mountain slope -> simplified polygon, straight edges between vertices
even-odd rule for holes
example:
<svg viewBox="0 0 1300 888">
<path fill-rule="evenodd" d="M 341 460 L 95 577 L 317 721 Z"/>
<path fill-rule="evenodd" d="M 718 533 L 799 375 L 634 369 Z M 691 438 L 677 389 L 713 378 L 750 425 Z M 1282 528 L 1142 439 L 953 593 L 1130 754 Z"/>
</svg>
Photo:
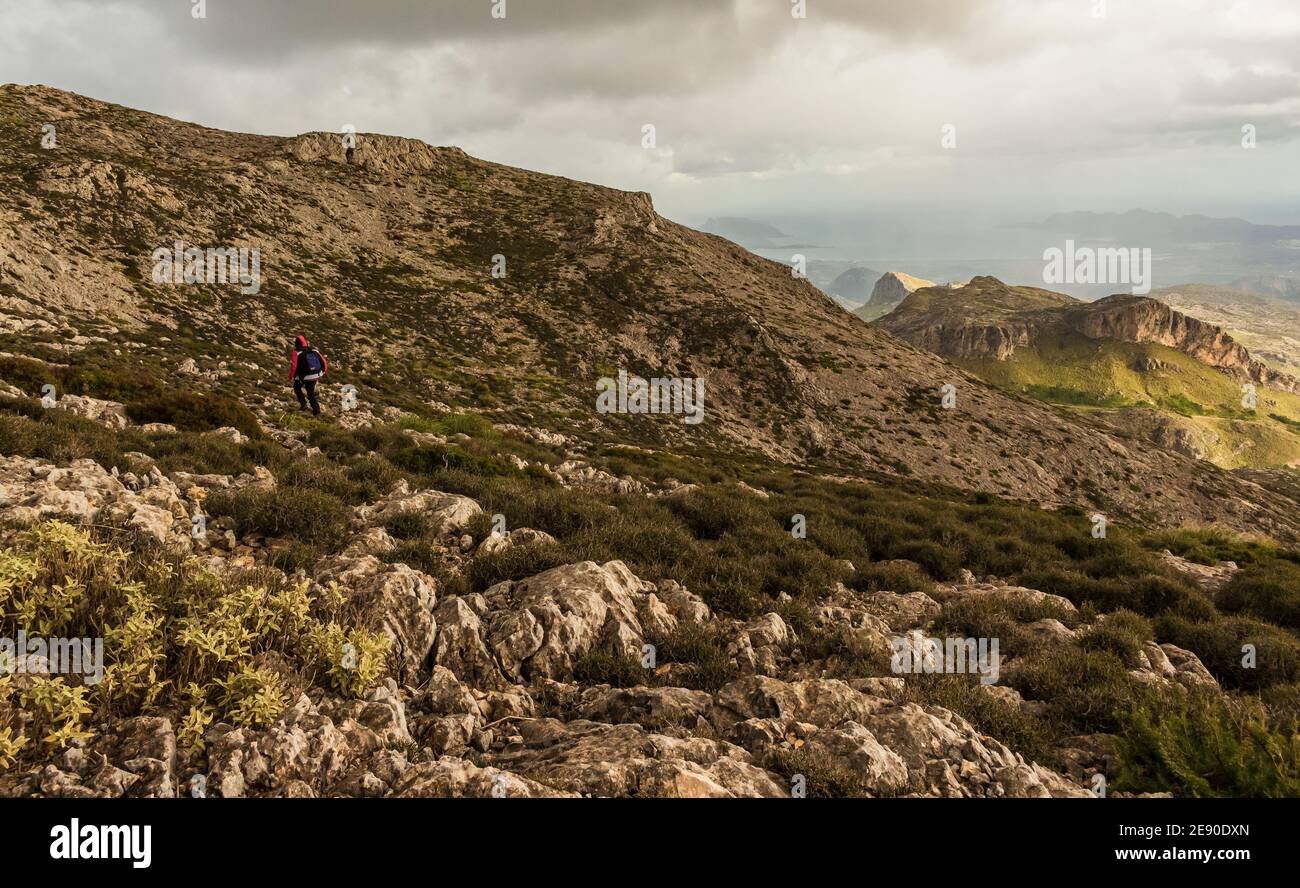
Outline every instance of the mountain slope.
<svg viewBox="0 0 1300 888">
<path fill-rule="evenodd" d="M 166 375 L 186 356 L 220 372 L 217 386 L 259 410 L 284 405 L 285 348 L 293 333 L 308 332 L 335 362 L 334 382 L 355 384 L 362 402 L 408 407 L 433 401 L 483 410 L 494 420 L 548 428 L 585 441 L 765 455 L 779 460 L 828 462 L 844 473 L 881 472 L 1052 505 L 1075 503 L 1160 523 L 1214 522 L 1291 537 L 1299 529 L 1294 504 L 1279 494 L 1155 447 L 1118 439 L 1100 426 L 1007 394 L 849 315 L 786 267 L 657 216 L 649 197 L 510 168 L 407 139 L 363 133 L 350 157 L 335 134 L 285 138 L 224 133 L 41 87 L 0 89 L 4 155 L 0 165 L 5 227 L 0 247 L 0 304 L 8 318 L 4 349 L 84 364 L 123 362 Z M 593 410 L 596 380 L 621 368 L 643 375 L 699 376 L 707 380 L 707 421 L 692 427 L 677 417 L 602 415 Z M 263 280 L 256 295 L 218 284 L 172 286 L 151 281 L 151 253 L 180 239 L 189 246 L 260 248 Z M 939 409 L 939 387 L 958 385 L 958 410 Z M 40 148 L 41 126 L 58 125 L 58 149 Z M 493 277 L 494 256 L 505 260 L 505 277 Z"/>
</svg>

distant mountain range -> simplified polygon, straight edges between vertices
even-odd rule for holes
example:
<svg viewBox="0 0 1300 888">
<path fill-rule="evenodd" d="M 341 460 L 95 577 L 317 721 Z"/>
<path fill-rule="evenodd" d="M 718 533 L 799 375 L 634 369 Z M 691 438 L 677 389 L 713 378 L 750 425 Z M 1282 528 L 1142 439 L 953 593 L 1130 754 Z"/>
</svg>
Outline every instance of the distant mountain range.
<svg viewBox="0 0 1300 888">
<path fill-rule="evenodd" d="M 788 245 L 793 238 L 776 227 L 763 221 L 740 217 L 711 217 L 701 226 L 701 230 L 727 238 L 749 249 L 773 249 Z"/>
<path fill-rule="evenodd" d="M 1119 241 L 1138 246 L 1221 243 L 1265 245 L 1282 241 L 1295 240 L 1300 251 L 1300 226 L 1282 226 L 1260 225 L 1237 218 L 1219 218 L 1200 215 L 1176 216 L 1172 214 L 1135 209 L 1121 213 L 1071 212 L 1054 214 L 1043 221 L 1025 227 L 1054 232 L 1080 240 Z"/>
<path fill-rule="evenodd" d="M 1230 285 L 1234 288 L 1270 297 L 1274 297 L 1292 302 L 1300 302 L 1300 275 L 1294 276 L 1258 274 L 1240 277 Z"/>
</svg>

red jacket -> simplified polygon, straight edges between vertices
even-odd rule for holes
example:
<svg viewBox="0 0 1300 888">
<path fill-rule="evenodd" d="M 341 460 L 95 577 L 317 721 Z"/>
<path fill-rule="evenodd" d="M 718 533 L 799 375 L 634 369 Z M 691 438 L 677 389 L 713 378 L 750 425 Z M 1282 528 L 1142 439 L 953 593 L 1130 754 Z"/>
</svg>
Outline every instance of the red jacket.
<svg viewBox="0 0 1300 888">
<path fill-rule="evenodd" d="M 322 376 L 328 372 L 329 368 L 328 360 L 324 354 L 310 345 L 305 336 L 300 335 L 296 339 L 295 347 L 292 353 L 289 374 L 290 381 L 296 380 L 300 354 L 306 351 L 313 351 L 320 356 L 322 364 Z"/>
</svg>

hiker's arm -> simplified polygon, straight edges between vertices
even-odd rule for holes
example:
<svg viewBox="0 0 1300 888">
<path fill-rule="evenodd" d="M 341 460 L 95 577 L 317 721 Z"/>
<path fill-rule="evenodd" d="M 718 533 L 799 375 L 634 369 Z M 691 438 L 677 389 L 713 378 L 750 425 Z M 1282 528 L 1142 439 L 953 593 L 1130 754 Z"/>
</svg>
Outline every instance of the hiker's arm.
<svg viewBox="0 0 1300 888">
<path fill-rule="evenodd" d="M 291 360 L 290 371 L 289 377 L 291 382 L 295 378 L 298 359 L 298 354 L 296 350 L 293 353 Z"/>
</svg>

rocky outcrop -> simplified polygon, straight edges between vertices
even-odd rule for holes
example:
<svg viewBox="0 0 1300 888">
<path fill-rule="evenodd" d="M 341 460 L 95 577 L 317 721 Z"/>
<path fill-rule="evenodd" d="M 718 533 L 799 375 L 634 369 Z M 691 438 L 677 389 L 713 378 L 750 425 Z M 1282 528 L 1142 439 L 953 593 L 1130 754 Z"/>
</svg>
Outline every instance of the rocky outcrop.
<svg viewBox="0 0 1300 888">
<path fill-rule="evenodd" d="M 99 423 L 111 429 L 122 429 L 129 425 L 129 419 L 123 405 L 115 402 L 77 395 L 65 395 L 56 402 L 57 409 L 62 409 Z"/>
<path fill-rule="evenodd" d="M 733 682 L 718 693 L 713 716 L 716 727 L 753 752 L 796 750 L 819 751 L 850 770 L 869 792 L 888 795 L 905 794 L 951 797 L 1020 796 L 1055 797 L 1091 797 L 1091 793 L 1067 779 L 1010 751 L 1003 745 L 978 733 L 966 720 L 940 707 L 903 703 L 862 693 L 844 682 L 833 680 L 784 681 L 756 676 Z"/>
<path fill-rule="evenodd" d="M 1141 683 L 1167 686 L 1173 683 L 1188 689 L 1220 690 L 1218 682 L 1194 653 L 1171 644 L 1158 645 L 1153 642 L 1147 642 L 1138 654 L 1138 664 L 1129 674 Z"/>
<path fill-rule="evenodd" d="M 467 497 L 430 490 L 412 492 L 405 481 L 400 481 L 386 497 L 374 503 L 358 507 L 355 512 L 356 524 L 360 527 L 379 526 L 401 514 L 417 514 L 425 518 L 431 525 L 434 532 L 440 534 L 458 532 L 464 529 L 468 522 L 484 512 L 477 502 Z"/>
<path fill-rule="evenodd" d="M 959 359 L 1004 361 L 1010 359 L 1018 348 L 1031 346 L 1038 332 L 1031 322 L 986 324 L 964 321 L 957 323 L 945 323 L 923 326 L 911 337 L 914 344 L 931 351 Z"/>
<path fill-rule="evenodd" d="M 1220 561 L 1213 565 L 1201 564 L 1173 554 L 1168 549 L 1159 554 L 1162 561 L 1193 581 L 1202 589 L 1212 594 L 1216 593 L 1229 583 L 1240 569 L 1234 561 Z"/>
<path fill-rule="evenodd" d="M 159 541 L 170 541 L 185 547 L 190 545 L 190 516 L 176 486 L 155 468 L 143 476 L 106 470 L 91 459 L 77 459 L 65 468 L 20 456 L 0 456 L 0 520 L 26 524 L 49 518 L 58 518 L 76 523 L 107 523 L 119 521 Z"/>
<path fill-rule="evenodd" d="M 551 718 L 521 723 L 518 741 L 486 757 L 493 764 L 523 774 L 560 789 L 595 796 L 636 796 L 693 798 L 761 797 L 772 798 L 789 797 L 789 790 L 763 769 L 754 765 L 752 755 L 736 745 L 722 741 L 692 737 L 680 738 L 654 733 L 636 724 L 613 725 L 576 720 L 565 723 Z"/>
<path fill-rule="evenodd" d="M 693 622 L 709 612 L 702 602 L 675 583 L 658 585 L 642 581 L 619 560 L 600 565 L 589 562 L 561 566 L 521 581 L 500 583 L 479 594 L 450 598 L 440 605 L 436 614 L 439 627 L 434 661 L 478 687 L 501 688 L 541 678 L 568 679 L 577 661 L 590 651 L 601 650 L 627 659 L 641 660 L 648 628 L 670 633 L 683 621 Z"/>
<path fill-rule="evenodd" d="M 345 555 L 324 562 L 316 578 L 317 588 L 336 583 L 348 593 L 350 607 L 357 612 L 362 625 L 381 632 L 392 641 L 391 653 L 398 665 L 400 675 L 414 677 L 419 671 L 433 647 L 435 635 L 436 580 L 403 564 L 384 564 L 372 555 L 350 557 Z"/>
<path fill-rule="evenodd" d="M 307 163 L 329 162 L 355 165 L 375 173 L 394 176 L 443 170 L 465 156 L 461 149 L 452 147 L 434 147 L 418 140 L 393 136 L 365 133 L 353 133 L 350 149 L 342 134 L 316 132 L 304 134 L 287 140 L 284 145 L 285 154 L 299 161 Z"/>
<path fill-rule="evenodd" d="M 873 323 L 921 348 L 952 358 L 1002 361 L 1010 359 L 1018 348 L 1031 346 L 1040 334 L 1053 326 L 1059 307 L 1074 302 L 1070 297 L 1032 288 L 1009 287 L 997 279 L 985 276 L 975 278 L 967 284 L 924 288 L 911 293 L 891 312 Z"/>
</svg>

